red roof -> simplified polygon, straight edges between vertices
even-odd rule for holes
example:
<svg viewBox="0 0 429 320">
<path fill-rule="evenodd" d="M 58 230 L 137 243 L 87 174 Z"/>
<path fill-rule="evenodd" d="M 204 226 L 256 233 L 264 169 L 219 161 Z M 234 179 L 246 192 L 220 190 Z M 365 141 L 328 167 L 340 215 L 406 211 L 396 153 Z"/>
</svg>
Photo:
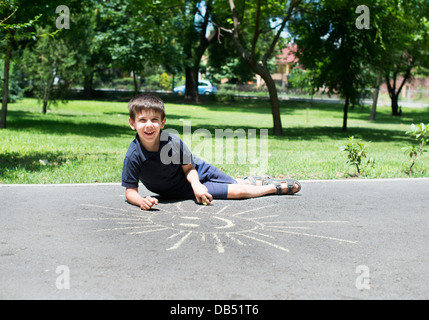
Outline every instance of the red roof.
<svg viewBox="0 0 429 320">
<path fill-rule="evenodd" d="M 290 44 L 285 48 L 282 49 L 282 54 L 276 56 L 277 59 L 279 63 L 283 64 L 296 63 L 298 62 L 298 60 L 295 55 L 298 49 L 297 45 L 292 43 L 293 44 Z"/>
</svg>

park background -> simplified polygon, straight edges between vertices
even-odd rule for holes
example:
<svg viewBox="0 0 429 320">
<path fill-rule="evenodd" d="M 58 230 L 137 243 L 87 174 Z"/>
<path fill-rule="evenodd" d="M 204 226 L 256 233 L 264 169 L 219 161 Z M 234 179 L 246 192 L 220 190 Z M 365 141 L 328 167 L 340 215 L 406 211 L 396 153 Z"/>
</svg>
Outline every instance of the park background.
<svg viewBox="0 0 429 320">
<path fill-rule="evenodd" d="M 429 4 L 425 1 L 261 1 L 186 1 L 182 0 L 152 1 L 135 0 L 123 1 L 31 1 L 8 0 L 0 2 L 0 13 L 2 101 L 0 140 L 0 184 L 83 183 L 120 182 L 123 160 L 129 144 L 135 134 L 128 126 L 127 101 L 138 92 L 156 92 L 166 101 L 167 127 L 182 132 L 184 121 L 191 121 L 193 130 L 208 129 L 215 138 L 215 130 L 269 129 L 268 167 L 261 174 L 302 179 L 331 179 L 427 177 L 429 166 L 424 150 L 424 128 L 408 135 L 412 124 L 427 123 L 429 118 L 429 21 Z M 231 176 L 240 177 L 249 174 L 255 163 L 213 163 Z M 202 79 L 209 80 L 219 88 L 216 94 L 205 96 L 198 95 L 198 82 Z M 172 93 L 173 88 L 185 84 L 187 92 L 182 96 Z M 241 138 L 236 138 L 234 155 L 237 159 Z M 362 156 L 351 161 L 351 155 Z"/>
</svg>

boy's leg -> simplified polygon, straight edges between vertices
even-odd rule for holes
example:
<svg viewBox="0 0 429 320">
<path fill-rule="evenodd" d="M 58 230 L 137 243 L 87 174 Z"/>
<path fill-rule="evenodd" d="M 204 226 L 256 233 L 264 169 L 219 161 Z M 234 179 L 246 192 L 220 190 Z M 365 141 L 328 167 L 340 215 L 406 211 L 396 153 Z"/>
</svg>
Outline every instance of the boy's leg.
<svg viewBox="0 0 429 320">
<path fill-rule="evenodd" d="M 274 184 L 262 185 L 262 180 L 257 181 L 256 183 L 261 185 L 251 185 L 249 179 L 234 179 L 213 166 L 203 161 L 198 167 L 198 172 L 201 182 L 207 187 L 209 192 L 214 198 L 221 199 L 239 199 L 254 198 L 272 194 L 276 194 L 277 190 L 276 186 Z M 288 189 L 287 183 L 282 183 L 282 193 L 286 193 Z M 295 184 L 293 188 L 293 193 L 299 192 L 299 185 Z"/>
<path fill-rule="evenodd" d="M 254 198 L 263 196 L 275 193 L 276 189 L 274 185 L 258 186 L 249 185 L 245 184 L 236 184 L 234 185 L 228 185 L 228 190 L 227 199 L 241 199 Z"/>
<path fill-rule="evenodd" d="M 277 189 L 275 185 L 271 184 L 263 186 L 257 186 L 245 184 L 228 184 L 228 190 L 227 199 L 239 199 L 254 198 L 272 194 L 276 194 Z M 286 183 L 282 184 L 282 191 L 285 192 L 287 191 L 288 187 Z M 299 189 L 299 187 L 296 183 L 293 188 L 293 193 L 296 193 Z"/>
</svg>

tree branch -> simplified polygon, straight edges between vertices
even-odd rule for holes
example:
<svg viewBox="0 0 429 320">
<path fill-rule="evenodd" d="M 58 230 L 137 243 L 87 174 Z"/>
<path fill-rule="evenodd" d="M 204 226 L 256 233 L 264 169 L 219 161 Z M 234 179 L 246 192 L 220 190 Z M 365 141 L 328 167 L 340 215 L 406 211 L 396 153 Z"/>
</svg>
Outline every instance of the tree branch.
<svg viewBox="0 0 429 320">
<path fill-rule="evenodd" d="M 234 26 L 232 30 L 232 38 L 238 50 L 241 55 L 246 61 L 250 62 L 249 56 L 244 48 L 241 44 L 239 40 L 239 24 L 240 24 L 237 11 L 235 5 L 234 0 L 229 0 L 231 10 L 233 18 L 233 26 Z"/>
<path fill-rule="evenodd" d="M 271 56 L 273 53 L 281 34 L 283 31 L 286 24 L 290 19 L 292 15 L 293 12 L 296 8 L 302 1 L 303 0 L 293 0 L 290 5 L 287 13 L 283 19 L 283 20 L 279 29 L 278 30 L 276 35 L 273 39 L 269 48 L 264 55 L 262 61 L 266 64 L 268 60 Z"/>
<path fill-rule="evenodd" d="M 257 43 L 260 33 L 259 27 L 260 23 L 261 5 L 261 0 L 258 0 L 256 16 L 256 19 L 253 37 L 251 47 L 251 60 L 255 60 L 256 43 Z"/>
<path fill-rule="evenodd" d="M 14 15 L 18 9 L 17 7 L 13 12 L 12 14 L 11 14 L 6 18 L 2 21 L 0 22 L 0 26 L 2 24 Z"/>
<path fill-rule="evenodd" d="M 211 4 L 212 4 L 211 1 L 206 1 L 206 11 L 204 16 L 203 17 L 204 22 L 203 22 L 201 34 L 201 44 L 206 38 L 205 36 L 209 22 L 209 17 L 212 9 Z M 200 11 L 198 7 L 196 7 L 197 13 L 201 15 L 202 16 Z"/>
<path fill-rule="evenodd" d="M 405 75 L 401 84 L 399 88 L 398 89 L 398 94 L 400 93 L 404 85 L 409 78 L 410 77 L 412 68 L 414 64 L 414 58 L 413 60 L 412 58 L 411 63 L 409 67 L 406 71 Z"/>
</svg>

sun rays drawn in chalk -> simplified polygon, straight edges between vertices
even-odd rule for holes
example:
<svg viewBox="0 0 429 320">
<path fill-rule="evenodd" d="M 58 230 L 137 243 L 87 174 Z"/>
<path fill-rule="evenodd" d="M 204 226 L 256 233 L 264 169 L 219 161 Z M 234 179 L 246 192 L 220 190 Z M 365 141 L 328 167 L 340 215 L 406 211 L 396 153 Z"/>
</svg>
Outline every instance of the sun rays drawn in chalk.
<svg viewBox="0 0 429 320">
<path fill-rule="evenodd" d="M 98 229 L 94 232 L 121 232 L 135 236 L 166 232 L 167 251 L 180 249 L 184 243 L 197 236 L 203 242 L 214 242 L 216 249 L 219 253 L 224 253 L 227 246 L 226 243 L 244 246 L 251 242 L 262 244 L 289 253 L 289 249 L 277 243 L 276 238 L 280 235 L 290 235 L 321 239 L 353 244 L 358 242 L 328 236 L 315 234 L 307 232 L 313 225 L 328 224 L 348 224 L 348 221 L 287 220 L 278 220 L 279 214 L 264 215 L 263 210 L 276 205 L 269 205 L 232 213 L 229 204 L 219 209 L 214 206 L 199 206 L 196 210 L 194 204 L 192 208 L 182 208 L 182 202 L 166 208 L 159 206 L 158 210 L 146 212 L 134 211 L 88 204 L 82 206 L 101 209 L 104 216 L 95 218 L 81 218 L 80 221 L 109 221 L 114 227 Z"/>
</svg>

